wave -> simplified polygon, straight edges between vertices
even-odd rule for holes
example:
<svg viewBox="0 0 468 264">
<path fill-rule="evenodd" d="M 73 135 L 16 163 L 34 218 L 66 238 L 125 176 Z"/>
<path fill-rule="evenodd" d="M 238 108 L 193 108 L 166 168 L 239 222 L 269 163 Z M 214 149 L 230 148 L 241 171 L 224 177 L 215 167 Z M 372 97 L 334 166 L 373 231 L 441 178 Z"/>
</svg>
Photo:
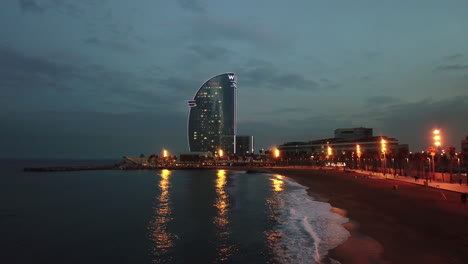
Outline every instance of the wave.
<svg viewBox="0 0 468 264">
<path fill-rule="evenodd" d="M 343 226 L 349 219 L 331 211 L 332 207 L 329 203 L 319 202 L 314 200 L 305 192 L 308 188 L 284 177 L 279 175 L 268 175 L 271 179 L 284 182 L 284 191 L 280 192 L 275 196 L 278 201 L 279 206 L 278 211 L 279 214 L 277 230 L 281 238 L 279 243 L 275 246 L 275 257 L 278 262 L 283 263 L 322 263 L 329 251 L 347 240 L 350 234 Z"/>
</svg>

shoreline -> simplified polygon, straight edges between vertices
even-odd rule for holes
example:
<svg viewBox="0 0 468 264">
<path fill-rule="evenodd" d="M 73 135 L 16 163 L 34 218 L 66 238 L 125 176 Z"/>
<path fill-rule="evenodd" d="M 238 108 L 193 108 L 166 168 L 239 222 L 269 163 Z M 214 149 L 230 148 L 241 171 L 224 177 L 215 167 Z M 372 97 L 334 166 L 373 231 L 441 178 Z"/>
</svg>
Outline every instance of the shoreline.
<svg viewBox="0 0 468 264">
<path fill-rule="evenodd" d="M 404 182 L 396 182 L 391 180 L 367 178 L 358 173 L 349 172 L 300 168 L 272 168 L 273 172 L 287 176 L 305 186 L 309 187 L 308 192 L 314 199 L 330 203 L 336 212 L 342 214 L 351 221 L 344 225 L 352 235 L 348 240 L 329 252 L 328 257 L 344 264 L 349 263 L 353 264 L 420 263 L 432 264 L 441 263 L 468 263 L 468 206 L 461 203 L 459 194 L 451 191 L 444 191 Z M 446 196 L 447 200 L 442 197 L 441 192 Z M 397 190 L 393 187 L 398 184 Z"/>
</svg>

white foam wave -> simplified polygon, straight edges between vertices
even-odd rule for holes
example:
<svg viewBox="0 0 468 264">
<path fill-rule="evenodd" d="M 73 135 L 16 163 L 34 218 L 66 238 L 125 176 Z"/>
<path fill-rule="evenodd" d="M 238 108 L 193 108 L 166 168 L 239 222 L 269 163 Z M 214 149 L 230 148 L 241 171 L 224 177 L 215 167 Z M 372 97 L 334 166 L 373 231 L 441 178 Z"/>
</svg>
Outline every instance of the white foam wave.
<svg viewBox="0 0 468 264">
<path fill-rule="evenodd" d="M 350 235 L 348 231 L 343 227 L 343 223 L 349 222 L 347 218 L 343 217 L 338 214 L 331 211 L 332 207 L 327 203 L 315 201 L 306 193 L 307 187 L 306 187 L 280 176 L 270 176 L 284 181 L 286 185 L 286 190 L 277 195 L 278 203 L 280 205 L 279 212 L 280 215 L 279 220 L 280 224 L 277 231 L 281 234 L 281 243 L 275 247 L 275 252 L 279 262 L 284 263 L 321 263 L 322 258 L 326 256 L 329 250 L 334 248 L 345 241 Z"/>
</svg>

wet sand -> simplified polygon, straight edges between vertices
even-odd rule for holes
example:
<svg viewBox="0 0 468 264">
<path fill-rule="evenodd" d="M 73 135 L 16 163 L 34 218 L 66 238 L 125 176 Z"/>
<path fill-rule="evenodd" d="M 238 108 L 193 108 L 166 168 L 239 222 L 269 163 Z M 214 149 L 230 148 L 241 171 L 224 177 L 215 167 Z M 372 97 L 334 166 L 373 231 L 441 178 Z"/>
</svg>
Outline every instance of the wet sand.
<svg viewBox="0 0 468 264">
<path fill-rule="evenodd" d="M 337 213 L 343 214 L 351 220 L 345 227 L 353 234 L 347 241 L 330 252 L 329 257 L 339 261 L 344 264 L 417 263 L 433 264 L 446 263 L 468 263 L 468 205 L 460 203 L 460 194 L 392 180 L 371 179 L 360 174 L 340 171 L 323 171 L 308 169 L 273 169 L 274 172 L 291 177 L 299 183 L 309 187 L 309 194 L 318 200 L 329 202 L 334 207 Z M 447 197 L 446 201 L 442 193 Z"/>
</svg>

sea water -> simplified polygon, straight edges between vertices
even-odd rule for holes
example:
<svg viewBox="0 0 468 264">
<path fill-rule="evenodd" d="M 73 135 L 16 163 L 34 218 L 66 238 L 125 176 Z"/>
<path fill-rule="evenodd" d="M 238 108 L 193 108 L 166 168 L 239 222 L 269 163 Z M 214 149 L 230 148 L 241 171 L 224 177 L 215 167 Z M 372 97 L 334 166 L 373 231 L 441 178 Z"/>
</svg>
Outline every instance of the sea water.
<svg viewBox="0 0 468 264">
<path fill-rule="evenodd" d="M 44 172 L 38 173 L 21 171 L 22 167 L 35 166 L 25 161 L 2 161 L 3 172 L 0 181 L 0 262 L 5 263 L 320 263 L 330 250 L 346 240 L 350 234 L 341 226 L 347 219 L 331 211 L 329 204 L 313 200 L 306 192 L 306 188 L 282 175 L 270 174 L 247 174 L 242 171 L 220 170 L 171 170 L 111 171 Z M 41 166 L 53 166 L 66 164 L 52 164 L 42 161 Z M 69 161 L 68 165 L 82 165 L 77 161 Z"/>
</svg>

